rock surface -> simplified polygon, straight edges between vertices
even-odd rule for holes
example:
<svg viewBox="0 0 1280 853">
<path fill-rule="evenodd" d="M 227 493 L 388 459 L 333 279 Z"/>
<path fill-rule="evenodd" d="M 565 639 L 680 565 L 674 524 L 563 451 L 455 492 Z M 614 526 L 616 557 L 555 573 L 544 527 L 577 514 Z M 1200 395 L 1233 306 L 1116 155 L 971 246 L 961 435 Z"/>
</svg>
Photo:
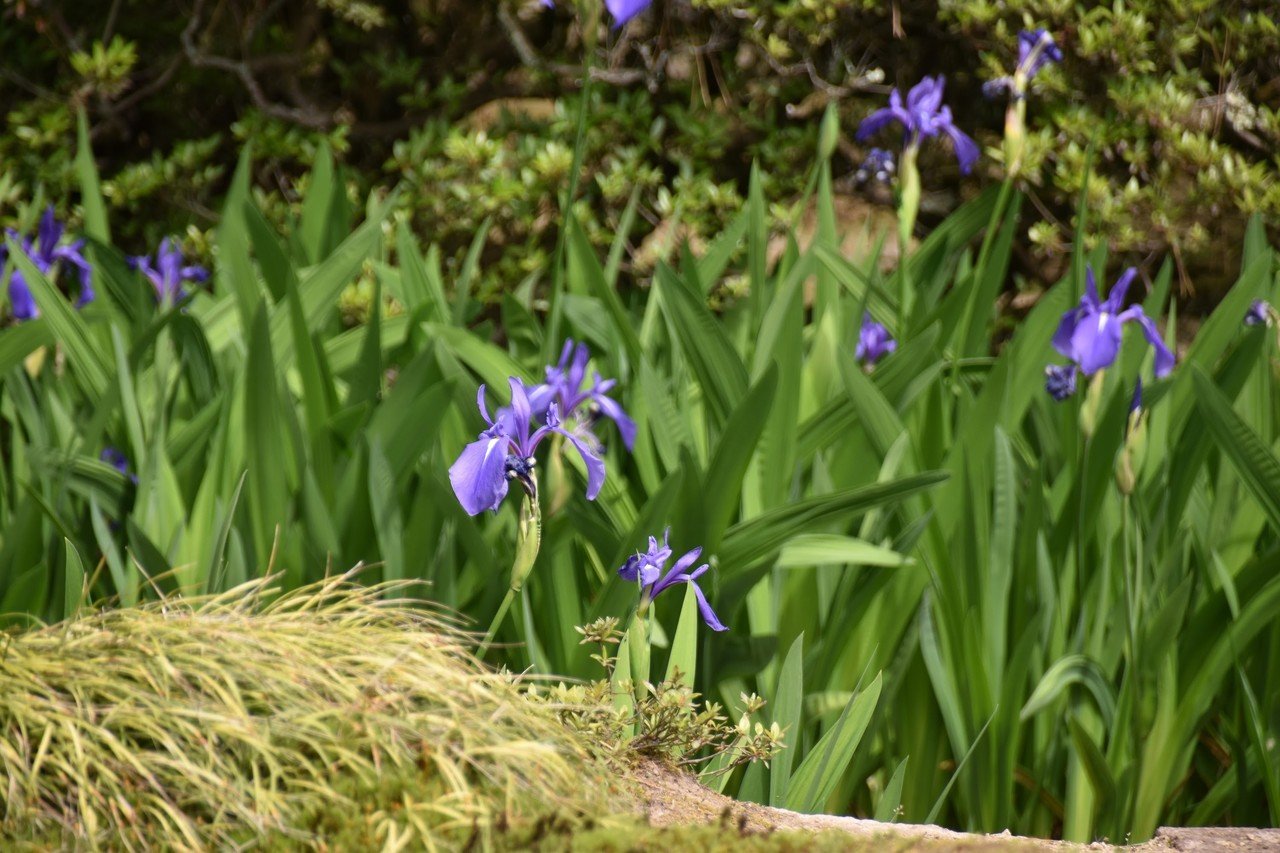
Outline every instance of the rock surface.
<svg viewBox="0 0 1280 853">
<path fill-rule="evenodd" d="M 894 824 L 850 817 L 805 814 L 733 800 L 700 784 L 695 778 L 652 761 L 637 766 L 635 776 L 643 790 L 648 821 L 655 826 L 726 822 L 742 831 L 766 833 L 778 831 L 842 831 L 861 838 L 883 837 L 907 842 L 906 848 L 894 843 L 894 850 L 938 850 L 993 851 L 1024 850 L 1094 851 L 1125 850 L 1158 853 L 1162 851 L 1186 851 L 1190 853 L 1237 853 L 1241 851 L 1280 851 L 1280 829 L 1228 828 L 1161 828 L 1149 842 L 1125 847 L 1099 842 L 1088 845 L 1015 836 L 1008 834 L 987 835 L 959 832 L 932 825 Z"/>
</svg>

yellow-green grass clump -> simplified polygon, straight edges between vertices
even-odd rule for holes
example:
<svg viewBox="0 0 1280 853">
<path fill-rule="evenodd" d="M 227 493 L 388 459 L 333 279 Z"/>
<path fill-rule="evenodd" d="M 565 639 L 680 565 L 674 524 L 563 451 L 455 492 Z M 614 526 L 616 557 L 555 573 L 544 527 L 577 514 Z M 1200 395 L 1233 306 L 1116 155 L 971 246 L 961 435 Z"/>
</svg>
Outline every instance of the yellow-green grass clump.
<svg viewBox="0 0 1280 853">
<path fill-rule="evenodd" d="M 489 847 L 492 833 L 554 815 L 557 822 L 606 811 L 612 777 L 577 736 L 558 722 L 554 706 L 528 700 L 515 679 L 483 669 L 470 654 L 470 640 L 447 617 L 395 597 L 404 587 L 359 587 L 343 577 L 282 596 L 261 581 L 212 597 L 162 600 L 145 606 L 88 613 L 62 623 L 0 637 L 0 761 L 5 779 L 0 847 L 22 844 L 139 849 L 223 847 L 270 840 L 269 846 L 330 846 L 326 839 L 379 848 Z"/>
</svg>

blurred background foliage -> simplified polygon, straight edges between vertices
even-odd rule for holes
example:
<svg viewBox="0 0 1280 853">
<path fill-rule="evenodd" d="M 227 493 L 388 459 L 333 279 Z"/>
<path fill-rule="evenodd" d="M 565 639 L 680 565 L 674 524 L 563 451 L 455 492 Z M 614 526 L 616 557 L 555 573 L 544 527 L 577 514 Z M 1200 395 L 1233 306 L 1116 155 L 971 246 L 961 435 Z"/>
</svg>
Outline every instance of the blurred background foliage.
<svg viewBox="0 0 1280 853">
<path fill-rule="evenodd" d="M 554 246 L 558 206 L 572 165 L 574 129 L 587 56 L 594 81 L 578 214 L 591 241 L 603 248 L 620 227 L 629 232 L 622 272 L 642 279 L 685 238 L 696 244 L 739 206 L 752 160 L 760 163 L 770 199 L 799 198 L 822 107 L 838 101 L 845 131 L 834 164 L 844 219 L 861 220 L 888 195 L 858 186 L 853 176 L 866 150 L 852 142 L 852 131 L 893 85 L 908 86 L 924 74 L 945 73 L 958 122 L 984 143 L 985 156 L 974 177 L 961 180 L 945 149 L 926 160 L 925 228 L 1002 174 L 999 145 L 1004 105 L 983 100 L 980 85 L 1011 65 L 1018 29 L 1044 25 L 1063 46 L 1066 61 L 1042 75 L 1032 96 L 1026 180 L 1030 200 L 1014 266 L 1033 285 L 1060 275 L 1075 226 L 1074 205 L 1089 168 L 1087 238 L 1141 263 L 1171 254 L 1183 288 L 1213 298 L 1239 267 L 1238 247 L 1249 214 L 1279 215 L 1280 65 L 1276 14 L 1256 0 L 1117 0 L 1108 4 L 1044 0 L 900 0 L 658 0 L 651 11 L 620 32 L 589 26 L 568 1 L 549 11 L 536 0 L 477 3 L 458 0 L 186 0 L 2 0 L 0 96 L 10 131 L 0 139 L 0 216 L 52 199 L 72 219 L 74 110 L 87 109 L 94 146 L 121 246 L 143 251 L 165 233 L 185 231 L 186 250 L 205 255 L 238 150 L 252 142 L 256 199 L 272 223 L 288 229 L 299 213 L 303 176 L 322 140 L 337 153 L 353 203 L 375 185 L 404 182 L 399 211 L 427 241 L 440 244 L 454 272 L 483 230 L 483 273 L 475 291 L 490 299 L 542 275 Z M 347 294 L 349 320 L 358 322 L 368 302 L 358 287 Z"/>
</svg>

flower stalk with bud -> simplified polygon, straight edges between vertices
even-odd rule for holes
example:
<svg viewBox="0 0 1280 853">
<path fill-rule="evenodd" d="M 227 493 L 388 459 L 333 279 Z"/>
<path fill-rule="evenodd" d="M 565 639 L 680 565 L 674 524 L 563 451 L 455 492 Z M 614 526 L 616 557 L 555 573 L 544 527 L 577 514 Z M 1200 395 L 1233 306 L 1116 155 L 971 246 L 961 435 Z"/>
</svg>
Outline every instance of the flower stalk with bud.
<svg viewBox="0 0 1280 853">
<path fill-rule="evenodd" d="M 1040 70 L 1051 63 L 1061 62 L 1063 57 L 1061 50 L 1047 30 L 1041 28 L 1034 30 L 1024 30 L 1018 36 L 1019 58 L 1014 72 L 1010 75 L 992 80 L 983 85 L 983 94 L 990 98 L 1006 92 L 1009 98 L 1005 121 L 1004 148 L 1007 175 L 1016 176 L 1020 171 L 1025 150 L 1026 124 L 1026 95 L 1031 82 Z"/>
<path fill-rule="evenodd" d="M 950 108 L 941 104 L 946 78 L 939 76 L 924 78 L 909 90 L 905 99 L 897 88 L 890 93 L 889 106 L 876 111 L 862 121 L 856 135 L 857 140 L 865 140 L 892 123 L 901 124 L 904 134 L 903 147 L 898 166 L 900 179 L 898 196 L 899 230 L 899 253 L 905 255 L 918 215 L 922 193 L 922 184 L 916 156 L 923 141 L 941 135 L 949 136 L 962 174 L 969 174 L 980 155 L 980 151 L 973 139 L 955 126 Z M 902 313 L 905 318 L 909 308 L 910 295 L 906 288 L 904 265 L 900 264 L 899 282 Z"/>
</svg>

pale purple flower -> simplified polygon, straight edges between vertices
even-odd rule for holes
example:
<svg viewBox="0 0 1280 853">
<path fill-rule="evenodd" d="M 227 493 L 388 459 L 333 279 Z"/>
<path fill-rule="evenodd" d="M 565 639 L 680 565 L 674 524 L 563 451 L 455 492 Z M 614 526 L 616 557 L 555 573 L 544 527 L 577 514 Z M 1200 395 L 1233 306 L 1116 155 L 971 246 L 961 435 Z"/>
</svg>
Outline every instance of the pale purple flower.
<svg viewBox="0 0 1280 853">
<path fill-rule="evenodd" d="M 962 173 L 968 174 L 979 157 L 980 151 L 975 141 L 955 126 L 950 108 L 941 104 L 946 79 L 940 75 L 934 77 L 925 77 L 908 92 L 905 103 L 899 89 L 891 92 L 889 106 L 876 111 L 862 121 L 856 135 L 857 139 L 864 140 L 893 122 L 903 125 L 905 137 L 904 144 L 907 148 L 917 147 L 922 140 L 944 133 L 952 139 L 956 156 Z"/>
<path fill-rule="evenodd" d="M 601 415 L 613 420 L 628 450 L 633 449 L 637 426 L 617 402 L 605 395 L 616 386 L 616 379 L 603 379 L 599 373 L 594 373 L 592 382 L 584 388 L 590 354 L 586 345 L 569 339 L 564 343 L 558 365 L 546 367 L 546 382 L 527 390 L 530 406 L 536 416 L 540 416 L 552 402 L 557 403 L 559 412 L 565 419 L 578 417 L 583 426 L 590 427 Z"/>
<path fill-rule="evenodd" d="M 855 352 L 855 359 L 872 368 L 879 359 L 895 351 L 897 347 L 897 343 L 892 337 L 885 326 L 873 320 L 869 312 L 866 312 L 860 329 L 858 342 Z"/>
<path fill-rule="evenodd" d="M 208 279 L 208 272 L 204 267 L 196 265 L 184 265 L 182 253 L 176 242 L 168 237 L 164 237 L 156 253 L 154 264 L 149 256 L 133 256 L 128 259 L 129 266 L 142 272 L 155 288 L 158 300 L 178 301 L 186 295 L 181 283 L 188 281 L 202 283 Z"/>
<path fill-rule="evenodd" d="M 485 385 L 480 386 L 477 397 L 478 408 L 488 427 L 477 440 L 467 445 L 449 471 L 452 487 L 464 509 L 473 516 L 487 509 L 496 511 L 507 494 L 509 481 L 518 481 L 532 499 L 538 498 L 532 472 L 536 462 L 534 455 L 537 446 L 548 434 L 557 433 L 567 438 L 581 456 L 587 468 L 586 499 L 593 500 L 598 494 L 605 478 L 605 465 L 588 444 L 561 427 L 556 403 L 552 402 L 545 412 L 545 424 L 531 431 L 533 415 L 525 387 L 519 379 L 510 377 L 511 405 L 499 411 L 496 420 L 490 417 L 485 400 Z"/>
<path fill-rule="evenodd" d="M 1255 299 L 1251 304 L 1244 318 L 1244 324 L 1249 326 L 1258 325 L 1266 325 L 1271 315 L 1272 308 L 1265 300 L 1259 299 Z"/>
<path fill-rule="evenodd" d="M 666 529 L 661 547 L 654 536 L 649 538 L 649 551 L 631 556 L 618 571 L 619 576 L 629 582 L 638 583 L 642 588 L 642 597 L 639 609 L 643 613 L 651 601 L 664 590 L 678 583 L 686 583 L 692 585 L 700 613 L 706 625 L 714 631 L 724 631 L 728 629 L 720 620 L 709 604 L 696 580 L 711 567 L 705 563 L 690 572 L 689 568 L 698 560 L 702 551 L 701 547 L 695 548 L 681 556 L 669 570 L 663 571 L 673 552 L 669 546 L 670 527 Z"/>
<path fill-rule="evenodd" d="M 1045 389 L 1056 401 L 1061 402 L 1075 393 L 1077 387 L 1078 367 L 1072 363 L 1067 365 L 1048 365 L 1045 369 Z"/>
<path fill-rule="evenodd" d="M 1118 356 L 1124 323 L 1137 322 L 1155 353 L 1155 377 L 1160 378 L 1168 374 L 1174 366 L 1175 357 L 1164 343 L 1154 323 L 1138 304 L 1123 308 L 1127 290 L 1137 273 L 1135 268 L 1127 269 L 1112 288 L 1106 300 L 1100 300 L 1093 270 L 1089 266 L 1086 271 L 1086 292 L 1078 306 L 1065 312 L 1052 341 L 1054 349 L 1077 364 L 1084 375 L 1089 376 L 1111 365 Z"/>
<path fill-rule="evenodd" d="M 25 238 L 13 229 L 5 231 L 10 239 L 18 243 L 37 269 L 48 278 L 53 274 L 55 266 L 64 263 L 74 266 L 79 272 L 80 286 L 77 305 L 81 307 L 94 299 L 90 265 L 81 252 L 85 241 L 78 240 L 59 246 L 65 229 L 56 219 L 54 209 L 51 205 L 42 216 L 35 239 Z M 13 316 L 20 321 L 32 319 L 39 316 L 39 311 L 23 274 L 15 267 L 10 274 L 9 293 Z M 8 258 L 7 246 L 0 244 L 0 262 L 7 266 Z"/>
</svg>

